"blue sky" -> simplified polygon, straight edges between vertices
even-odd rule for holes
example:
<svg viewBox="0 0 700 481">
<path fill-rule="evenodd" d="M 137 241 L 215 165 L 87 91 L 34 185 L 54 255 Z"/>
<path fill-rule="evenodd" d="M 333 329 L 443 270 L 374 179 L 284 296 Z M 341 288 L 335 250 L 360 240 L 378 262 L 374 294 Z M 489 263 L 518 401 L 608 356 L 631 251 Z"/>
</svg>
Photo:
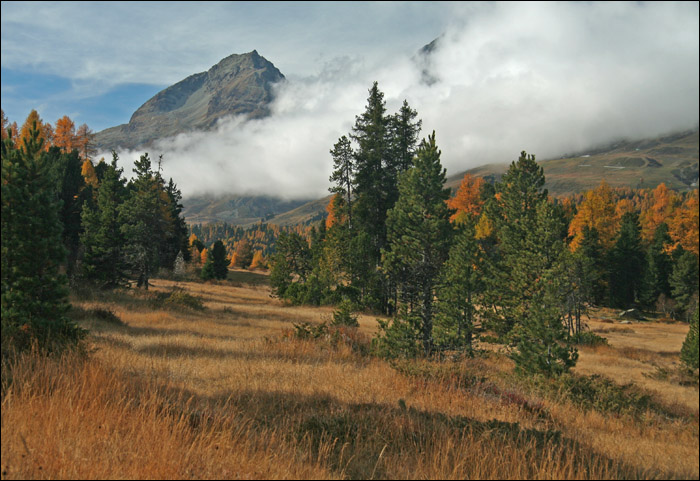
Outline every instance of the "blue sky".
<svg viewBox="0 0 700 481">
<path fill-rule="evenodd" d="M 625 138 L 638 139 L 697 127 L 700 108 L 698 2 L 122 2 L 1 2 L 1 90 L 4 115 L 21 124 L 33 107 L 51 124 L 64 115 L 97 130 L 128 122 L 131 114 L 154 94 L 194 73 L 205 71 L 228 55 L 256 50 L 275 65 L 289 80 L 277 90 L 271 117 L 253 122 L 240 117 L 222 120 L 216 129 L 163 140 L 151 154 L 164 153 L 166 175 L 173 175 L 186 196 L 205 193 L 268 193 L 290 197 L 316 197 L 326 194 L 332 164 L 328 152 L 340 136 L 347 134 L 366 104 L 367 92 L 375 79 L 384 93 L 388 111 L 395 112 L 405 98 L 423 121 L 422 137 L 435 130 L 448 175 L 487 163 L 512 161 L 523 149 L 543 160 Z M 441 40 L 428 65 L 416 62 L 416 51 L 439 36 Z M 421 81 L 421 70 L 427 67 L 437 81 L 429 86 Z M 140 152 L 120 152 L 120 158 L 128 165 Z M 195 164 L 199 175 L 191 175 Z"/>
</svg>

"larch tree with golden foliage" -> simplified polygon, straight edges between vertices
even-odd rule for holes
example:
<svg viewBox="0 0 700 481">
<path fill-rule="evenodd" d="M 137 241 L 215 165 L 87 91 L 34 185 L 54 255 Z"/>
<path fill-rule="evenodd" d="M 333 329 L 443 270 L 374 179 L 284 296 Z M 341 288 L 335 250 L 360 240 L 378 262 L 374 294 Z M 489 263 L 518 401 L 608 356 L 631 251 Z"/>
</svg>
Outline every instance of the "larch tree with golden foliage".
<svg viewBox="0 0 700 481">
<path fill-rule="evenodd" d="M 64 116 L 57 120 L 54 135 L 54 145 L 60 148 L 65 153 L 69 153 L 76 147 L 75 140 L 76 135 L 74 122 L 67 116 Z"/>
<path fill-rule="evenodd" d="M 597 231 L 601 245 L 607 250 L 611 248 L 615 241 L 619 223 L 616 213 L 616 205 L 614 193 L 606 182 L 602 181 L 599 187 L 584 194 L 584 199 L 569 226 L 569 235 L 572 239 L 570 247 L 573 251 L 577 250 L 583 239 L 584 227 L 592 228 Z"/>
<path fill-rule="evenodd" d="M 642 209 L 640 216 L 640 220 L 642 231 L 642 238 L 648 242 L 652 241 L 656 229 L 663 223 L 667 223 L 677 203 L 677 199 L 676 195 L 673 191 L 669 190 L 665 183 L 660 183 L 652 192 L 649 200 L 649 204 Z"/>
<path fill-rule="evenodd" d="M 685 250 L 694 253 L 696 257 L 700 255 L 699 240 L 699 202 L 698 189 L 695 189 L 689 196 L 680 208 L 676 209 L 675 213 L 669 222 L 670 235 L 675 246 L 680 246 Z"/>
<path fill-rule="evenodd" d="M 483 178 L 465 174 L 465 175 L 454 197 L 448 199 L 447 204 L 449 208 L 456 212 L 450 218 L 451 222 L 463 223 L 470 217 L 475 218 L 479 216 L 484 203 L 481 196 L 481 191 L 485 182 Z"/>
</svg>

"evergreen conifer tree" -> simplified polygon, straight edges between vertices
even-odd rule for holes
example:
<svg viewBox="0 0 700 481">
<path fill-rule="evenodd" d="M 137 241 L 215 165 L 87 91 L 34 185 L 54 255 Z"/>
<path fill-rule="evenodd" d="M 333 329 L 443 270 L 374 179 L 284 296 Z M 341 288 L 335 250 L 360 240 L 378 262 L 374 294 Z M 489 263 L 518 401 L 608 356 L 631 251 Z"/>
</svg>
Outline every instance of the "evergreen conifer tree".
<svg viewBox="0 0 700 481">
<path fill-rule="evenodd" d="M 219 279 L 226 279 L 228 275 L 228 268 L 229 260 L 226 256 L 226 250 L 222 241 L 218 239 L 214 244 L 210 253 L 210 258 L 212 259 L 214 278 Z"/>
<path fill-rule="evenodd" d="M 475 219 L 467 216 L 459 226 L 455 242 L 450 250 L 449 257 L 443 268 L 438 293 L 438 315 L 436 319 L 436 338 L 438 343 L 445 348 L 463 351 L 468 354 L 472 355 L 472 346 L 476 331 L 476 307 L 483 288 L 483 275 L 481 268 L 483 263 L 482 254 L 475 236 Z"/>
<path fill-rule="evenodd" d="M 698 258 L 694 253 L 687 251 L 683 251 L 674 265 L 673 271 L 669 280 L 673 297 L 681 311 L 685 319 L 689 321 L 694 311 L 698 309 L 698 275 L 699 271 L 698 264 Z"/>
<path fill-rule="evenodd" d="M 172 217 L 167 200 L 167 194 L 163 189 L 160 176 L 153 172 L 148 154 L 144 154 L 135 163 L 134 172 L 136 176 L 130 184 L 130 197 L 120 206 L 120 216 L 121 230 L 126 239 L 124 249 L 128 263 L 137 279 L 137 287 L 148 289 L 148 283 L 151 276 L 155 274 L 160 266 L 160 249 L 172 226 Z"/>
<path fill-rule="evenodd" d="M 541 239 L 533 238 L 533 233 L 538 229 L 537 220 L 537 206 L 547 200 L 547 192 L 544 188 L 545 179 L 542 167 L 537 164 L 534 157 L 523 151 L 517 162 L 512 162 L 510 167 L 496 188 L 496 202 L 487 202 L 484 207 L 486 218 L 492 219 L 498 241 L 487 265 L 485 303 L 491 307 L 488 311 L 490 327 L 501 337 L 505 339 L 517 322 L 523 318 L 529 310 L 536 281 L 542 274 L 541 256 L 552 246 L 540 243 Z"/>
<path fill-rule="evenodd" d="M 124 285 L 127 277 L 126 272 L 127 268 L 124 257 L 124 235 L 121 229 L 120 208 L 126 196 L 125 180 L 121 177 L 122 169 L 117 167 L 118 156 L 114 151 L 112 163 L 105 170 L 103 179 L 98 190 L 96 207 L 86 206 L 82 213 L 82 219 L 83 231 L 81 235 L 81 240 L 84 250 L 82 266 L 84 278 L 97 282 L 102 287 L 109 288 Z"/>
<path fill-rule="evenodd" d="M 414 167 L 402 174 L 399 183 L 399 199 L 387 215 L 387 223 L 389 248 L 384 252 L 384 268 L 389 276 L 395 276 L 396 272 L 408 273 L 399 277 L 407 280 L 411 284 L 398 286 L 399 291 L 406 288 L 415 289 L 416 301 L 411 310 L 420 320 L 420 331 L 422 348 L 424 356 L 430 356 L 434 349 L 433 326 L 434 310 L 434 301 L 439 273 L 448 255 L 453 233 L 449 218 L 452 212 L 446 204 L 450 191 L 444 188 L 445 171 L 440 162 L 441 152 L 437 149 L 434 132 L 419 146 L 414 163 Z M 403 321 L 397 317 L 394 323 Z"/>
<path fill-rule="evenodd" d="M 622 217 L 620 228 L 614 245 L 609 255 L 609 296 L 611 303 L 614 307 L 627 308 L 638 300 L 643 286 L 644 263 L 645 257 L 641 242 L 639 218 L 637 212 L 627 212 Z"/>
<path fill-rule="evenodd" d="M 43 144 L 36 122 L 30 128 L 21 148 L 17 149 L 9 136 L 1 145 L 2 169 L 2 200 L 1 229 L 2 233 L 1 276 L 2 341 L 3 349 L 11 345 L 21 349 L 27 348 L 36 339 L 42 347 L 52 347 L 81 339 L 84 331 L 71 323 L 66 316 L 69 307 L 66 276 L 59 273 L 59 265 L 65 261 L 65 249 L 62 239 L 62 227 L 59 217 L 61 206 L 49 157 L 43 151 Z"/>
<path fill-rule="evenodd" d="M 680 356 L 681 360 L 689 369 L 694 370 L 698 369 L 699 361 L 699 350 L 698 323 L 700 310 L 696 309 L 693 317 L 690 322 L 690 329 L 685 339 L 681 349 Z"/>
</svg>

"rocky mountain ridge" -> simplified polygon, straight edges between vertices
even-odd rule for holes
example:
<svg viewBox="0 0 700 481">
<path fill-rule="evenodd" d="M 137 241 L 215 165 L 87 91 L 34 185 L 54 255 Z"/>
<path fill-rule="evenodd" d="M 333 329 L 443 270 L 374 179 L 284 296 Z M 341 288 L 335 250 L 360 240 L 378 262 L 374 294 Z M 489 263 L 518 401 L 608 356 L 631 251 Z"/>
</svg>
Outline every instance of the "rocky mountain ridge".
<svg viewBox="0 0 700 481">
<path fill-rule="evenodd" d="M 124 124 L 97 132 L 95 139 L 96 147 L 101 150 L 147 147 L 155 141 L 189 131 L 211 129 L 218 120 L 226 116 L 244 114 L 251 118 L 259 118 L 269 115 L 269 105 L 274 95 L 274 84 L 285 80 L 284 75 L 270 62 L 254 51 L 244 54 L 234 54 L 225 58 L 205 72 L 194 74 L 156 94 L 135 111 L 128 124 Z"/>
</svg>

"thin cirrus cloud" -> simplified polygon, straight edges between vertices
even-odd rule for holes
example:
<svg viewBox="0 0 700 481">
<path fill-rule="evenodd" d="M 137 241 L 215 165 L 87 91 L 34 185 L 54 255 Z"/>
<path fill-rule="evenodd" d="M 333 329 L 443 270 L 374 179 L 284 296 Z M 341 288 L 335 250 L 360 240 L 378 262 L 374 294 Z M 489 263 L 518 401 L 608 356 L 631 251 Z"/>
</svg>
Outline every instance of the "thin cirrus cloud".
<svg viewBox="0 0 700 481">
<path fill-rule="evenodd" d="M 355 118 L 365 107 L 368 90 L 375 79 L 384 93 L 388 112 L 395 112 L 405 98 L 423 121 L 423 137 L 435 129 L 448 175 L 485 163 L 511 161 L 524 149 L 542 159 L 576 151 L 621 138 L 645 137 L 698 126 L 698 3 L 515 3 L 438 5 L 443 14 L 430 17 L 435 32 L 441 33 L 438 45 L 427 60 L 417 55 L 418 49 L 439 35 L 410 40 L 394 35 L 384 49 L 381 43 L 358 49 L 344 47 L 339 37 L 359 36 L 373 27 L 368 17 L 363 31 L 352 33 L 339 18 L 328 19 L 329 7 L 312 9 L 309 21 L 327 25 L 316 32 L 308 28 L 294 38 L 293 22 L 270 21 L 285 37 L 259 40 L 265 46 L 243 45 L 236 53 L 257 49 L 289 78 L 278 89 L 270 118 L 248 121 L 242 118 L 222 119 L 213 131 L 184 134 L 160 142 L 151 149 L 152 156 L 163 153 L 165 174 L 174 178 L 186 196 L 202 194 L 272 194 L 289 198 L 316 197 L 326 194 L 332 164 L 329 151 L 340 136 L 349 133 Z M 390 30 L 396 24 L 389 2 L 367 6 Z M 194 72 L 210 68 L 200 60 L 187 74 L 160 72 L 171 84 Z M 428 9 L 420 4 L 400 13 L 406 19 Z M 123 151 L 119 156 L 126 166 L 141 153 Z M 200 40 L 199 45 L 215 44 L 221 39 L 216 35 Z M 174 64 L 186 66 L 192 56 L 184 55 Z M 291 4 L 283 14 L 294 17 L 295 5 Z M 432 82 L 426 83 L 423 69 L 428 69 Z M 327 35 L 326 50 L 318 36 Z M 234 52 L 221 53 L 219 59 Z"/>
</svg>

